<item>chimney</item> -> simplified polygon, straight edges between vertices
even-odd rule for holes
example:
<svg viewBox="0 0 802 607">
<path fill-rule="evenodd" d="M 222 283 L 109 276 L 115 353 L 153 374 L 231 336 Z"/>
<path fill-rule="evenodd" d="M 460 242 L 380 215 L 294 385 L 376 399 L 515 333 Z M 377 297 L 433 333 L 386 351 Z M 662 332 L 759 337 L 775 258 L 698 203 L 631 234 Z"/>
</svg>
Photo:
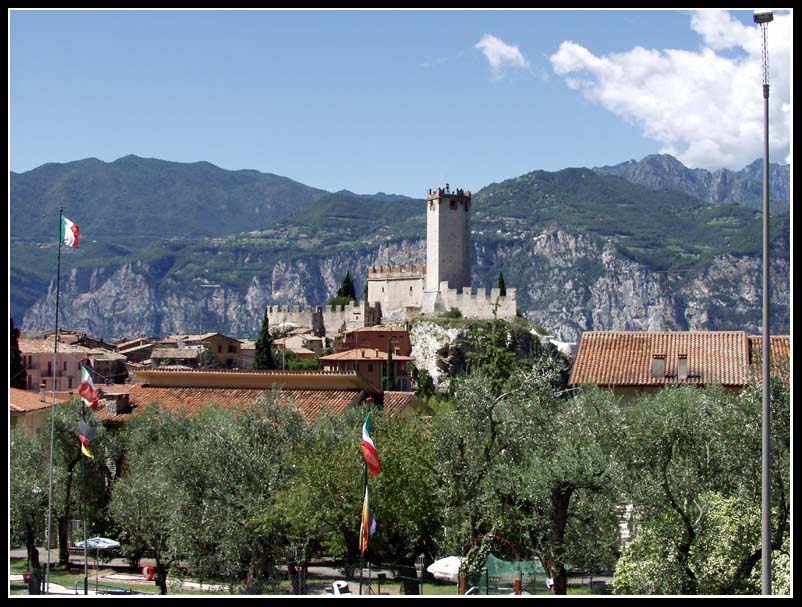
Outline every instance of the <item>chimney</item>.
<svg viewBox="0 0 802 607">
<path fill-rule="evenodd" d="M 46 390 L 46 385 L 43 381 L 40 385 L 40 390 L 39 394 L 41 403 L 42 402 L 46 402 L 46 398 L 45 394 Z"/>
<path fill-rule="evenodd" d="M 686 380 L 688 377 L 688 354 L 679 354 L 677 364 L 677 375 L 678 379 L 682 380 Z"/>
<path fill-rule="evenodd" d="M 652 357 L 652 379 L 661 379 L 665 377 L 666 363 L 666 354 L 654 354 Z"/>
</svg>

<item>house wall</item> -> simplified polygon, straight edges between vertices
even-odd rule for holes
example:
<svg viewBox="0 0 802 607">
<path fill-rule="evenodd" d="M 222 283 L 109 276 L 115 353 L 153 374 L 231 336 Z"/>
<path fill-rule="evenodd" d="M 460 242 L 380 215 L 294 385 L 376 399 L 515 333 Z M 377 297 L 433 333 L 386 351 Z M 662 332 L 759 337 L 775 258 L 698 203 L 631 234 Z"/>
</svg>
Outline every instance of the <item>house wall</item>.
<svg viewBox="0 0 802 607">
<path fill-rule="evenodd" d="M 26 390 L 39 391 L 41 384 L 45 383 L 45 391 L 52 391 L 54 382 L 53 371 L 54 356 L 52 352 L 48 353 L 28 353 L 22 352 L 23 362 L 26 369 L 27 377 Z M 81 354 L 60 353 L 57 360 L 58 366 L 55 375 L 55 391 L 62 391 L 76 390 L 80 384 L 81 373 L 80 366 Z"/>
<path fill-rule="evenodd" d="M 398 353 L 404 356 L 410 356 L 411 352 L 411 344 L 408 330 L 393 330 L 389 328 L 385 331 L 372 330 L 366 331 L 356 331 L 346 334 L 344 341 L 338 348 L 338 351 L 342 351 L 360 348 L 373 348 L 386 353 L 388 348 L 392 343 L 393 353 L 398 349 Z"/>
</svg>

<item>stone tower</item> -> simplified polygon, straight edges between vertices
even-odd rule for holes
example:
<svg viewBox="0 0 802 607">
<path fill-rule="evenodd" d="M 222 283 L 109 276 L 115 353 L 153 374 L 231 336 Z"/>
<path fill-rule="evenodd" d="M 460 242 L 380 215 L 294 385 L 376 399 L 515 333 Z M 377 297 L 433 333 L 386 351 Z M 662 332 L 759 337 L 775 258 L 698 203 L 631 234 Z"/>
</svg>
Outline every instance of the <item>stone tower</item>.
<svg viewBox="0 0 802 607">
<path fill-rule="evenodd" d="M 447 282 L 450 289 L 457 289 L 460 293 L 463 288 L 471 286 L 470 229 L 470 217 L 471 193 L 460 189 L 452 192 L 447 183 L 445 189 L 427 190 L 427 248 L 425 293 L 438 293 L 442 282 Z"/>
</svg>

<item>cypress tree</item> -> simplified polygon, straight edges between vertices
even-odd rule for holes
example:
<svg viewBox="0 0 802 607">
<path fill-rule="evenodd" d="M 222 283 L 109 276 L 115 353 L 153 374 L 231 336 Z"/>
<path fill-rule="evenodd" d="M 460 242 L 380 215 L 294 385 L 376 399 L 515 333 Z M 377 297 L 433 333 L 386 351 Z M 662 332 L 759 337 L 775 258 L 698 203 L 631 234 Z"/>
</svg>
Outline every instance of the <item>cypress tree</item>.
<svg viewBox="0 0 802 607">
<path fill-rule="evenodd" d="M 392 343 L 389 343 L 387 351 L 387 356 L 385 373 L 384 390 L 387 391 L 393 391 L 395 382 L 394 379 L 393 365 L 392 352 Z"/>
<path fill-rule="evenodd" d="M 21 332 L 15 326 L 12 317 L 10 328 L 10 383 L 11 387 L 18 388 L 23 390 L 27 388 L 27 375 L 23 363 L 18 341 Z"/>
<path fill-rule="evenodd" d="M 269 323 L 267 309 L 265 309 L 263 323 L 257 340 L 255 343 L 255 350 L 253 364 L 252 368 L 258 370 L 273 369 L 275 367 L 272 355 L 272 338 L 269 331 Z"/>
<path fill-rule="evenodd" d="M 350 271 L 348 271 L 341 284 L 339 288 L 337 293 L 337 297 L 346 297 L 352 300 L 357 300 L 356 294 L 355 287 Z"/>
<path fill-rule="evenodd" d="M 500 296 L 506 296 L 506 289 L 503 274 L 501 271 L 499 274 L 498 283 L 498 287 Z"/>
</svg>

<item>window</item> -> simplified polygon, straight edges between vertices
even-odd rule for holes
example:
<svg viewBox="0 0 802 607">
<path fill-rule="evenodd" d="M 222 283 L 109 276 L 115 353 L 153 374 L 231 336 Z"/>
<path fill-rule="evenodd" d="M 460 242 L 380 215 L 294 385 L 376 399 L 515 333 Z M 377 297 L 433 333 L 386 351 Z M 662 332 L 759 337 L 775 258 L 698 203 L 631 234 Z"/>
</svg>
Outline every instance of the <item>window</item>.
<svg viewBox="0 0 802 607">
<path fill-rule="evenodd" d="M 222 353 L 222 344 L 218 344 L 217 349 L 218 353 Z"/>
<path fill-rule="evenodd" d="M 233 344 L 229 344 L 228 347 L 228 353 L 236 353 L 236 346 Z"/>
<path fill-rule="evenodd" d="M 368 372 L 371 373 L 373 372 L 373 364 L 368 364 Z"/>
</svg>

